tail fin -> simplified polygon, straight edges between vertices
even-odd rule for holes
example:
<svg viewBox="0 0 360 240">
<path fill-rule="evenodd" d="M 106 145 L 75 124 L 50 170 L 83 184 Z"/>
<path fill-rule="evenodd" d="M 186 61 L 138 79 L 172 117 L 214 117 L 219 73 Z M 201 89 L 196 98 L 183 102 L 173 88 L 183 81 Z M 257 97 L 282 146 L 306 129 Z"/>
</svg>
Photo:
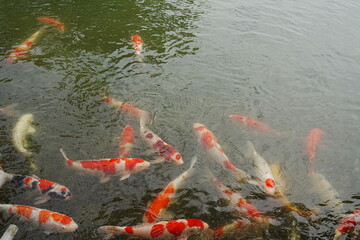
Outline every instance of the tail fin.
<svg viewBox="0 0 360 240">
<path fill-rule="evenodd" d="M 197 156 L 193 156 L 191 160 L 191 163 L 189 168 L 186 172 L 189 174 L 187 175 L 193 175 L 191 174 L 195 171 L 194 170 L 193 168 L 197 160 Z"/>
<path fill-rule="evenodd" d="M 60 148 L 60 152 L 61 152 L 63 156 L 66 161 L 67 164 L 72 165 L 73 161 L 68 158 L 65 153 L 62 149 L 63 148 Z"/>
<path fill-rule="evenodd" d="M 64 33 L 65 30 L 64 26 L 61 22 L 56 19 L 49 17 L 39 17 L 38 19 L 37 17 L 38 21 L 49 24 L 58 28 L 58 30 L 62 33 Z"/>
<path fill-rule="evenodd" d="M 10 174 L 5 173 L 3 170 L 0 170 L 0 189 L 6 182 L 7 180 L 8 182 Z"/>
<path fill-rule="evenodd" d="M 124 233 L 125 233 L 125 231 L 122 227 L 114 226 L 102 226 L 98 228 L 98 233 L 101 234 L 105 234 L 104 238 L 102 239 L 107 240 L 114 236 L 120 235 Z"/>
</svg>

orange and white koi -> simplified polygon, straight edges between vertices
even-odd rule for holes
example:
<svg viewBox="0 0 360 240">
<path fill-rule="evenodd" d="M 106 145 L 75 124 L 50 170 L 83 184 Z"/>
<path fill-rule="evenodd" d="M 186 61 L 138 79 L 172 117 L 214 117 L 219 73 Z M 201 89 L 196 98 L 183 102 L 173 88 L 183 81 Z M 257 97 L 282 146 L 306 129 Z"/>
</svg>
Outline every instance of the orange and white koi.
<svg viewBox="0 0 360 240">
<path fill-rule="evenodd" d="M 123 130 L 120 138 L 119 147 L 119 156 L 125 158 L 129 156 L 134 144 L 135 140 L 135 132 L 133 127 L 129 125 L 126 125 Z"/>
<path fill-rule="evenodd" d="M 55 233 L 74 232 L 78 227 L 78 226 L 71 217 L 66 215 L 51 211 L 43 209 L 36 208 L 31 206 L 23 205 L 0 204 L 0 210 L 8 213 L 11 215 L 15 215 L 19 217 L 23 220 L 29 221 L 35 225 L 41 227 L 46 234 Z"/>
<path fill-rule="evenodd" d="M 343 218 L 339 225 L 336 228 L 335 234 L 333 240 L 337 240 L 340 239 L 341 236 L 349 232 L 355 228 L 360 222 L 360 209 L 358 209 L 354 211 L 354 212 Z"/>
<path fill-rule="evenodd" d="M 168 144 L 157 135 L 149 129 L 145 127 L 141 127 L 140 130 L 140 134 L 143 139 L 149 147 L 159 155 L 155 160 L 151 161 L 151 164 L 155 164 L 160 163 L 164 161 L 177 165 L 179 165 L 183 164 L 183 160 L 181 155 L 175 148 Z"/>
<path fill-rule="evenodd" d="M 318 128 L 312 128 L 309 133 L 306 137 L 305 142 L 306 146 L 306 150 L 307 156 L 309 157 L 310 167 L 311 165 L 310 170 L 313 169 L 315 161 L 316 151 L 317 146 L 321 143 L 321 139 L 323 135 L 323 131 Z"/>
<path fill-rule="evenodd" d="M 255 221 L 260 224 L 268 225 L 269 223 L 273 223 L 273 219 L 269 217 L 261 215 L 257 208 L 247 201 L 239 194 L 233 191 L 229 188 L 222 184 L 219 180 L 215 178 L 209 170 L 211 179 L 211 181 L 217 188 L 221 194 L 223 198 L 224 198 L 229 201 L 229 205 L 233 207 L 235 210 L 237 215 L 248 217 L 252 218 Z"/>
<path fill-rule="evenodd" d="M 192 175 L 194 171 L 193 167 L 195 163 L 197 158 L 195 157 L 194 157 L 191 162 L 189 169 L 184 172 L 177 177 L 172 181 L 158 194 L 154 200 L 148 207 L 144 215 L 143 220 L 146 223 L 152 223 L 162 218 L 161 216 L 163 212 L 167 209 L 173 196 L 183 184 L 184 180 Z"/>
<path fill-rule="evenodd" d="M 131 38 L 132 41 L 135 49 L 135 54 L 140 55 L 142 50 L 143 42 L 140 36 L 138 35 L 133 35 Z"/>
<path fill-rule="evenodd" d="M 247 219 L 237 219 L 231 223 L 217 229 L 213 231 L 213 239 L 222 239 L 227 237 L 232 234 L 240 232 L 249 231 L 247 230 L 253 229 L 253 224 Z"/>
<path fill-rule="evenodd" d="M 271 128 L 265 124 L 258 121 L 252 118 L 234 114 L 232 115 L 227 116 L 234 121 L 233 122 L 237 123 L 242 124 L 246 127 L 254 129 L 260 132 L 275 134 L 279 134 L 281 133 Z"/>
<path fill-rule="evenodd" d="M 104 97 L 104 101 L 108 103 L 113 107 L 114 107 L 118 108 L 120 113 L 123 113 L 140 120 L 140 126 L 145 126 L 145 124 L 147 124 L 151 123 L 151 114 L 147 111 L 137 108 L 132 105 L 125 102 L 122 102 L 109 97 Z"/>
<path fill-rule="evenodd" d="M 69 189 L 64 186 L 54 182 L 45 179 L 41 179 L 36 176 L 28 176 L 16 174 L 11 174 L 7 173 L 0 169 L 0 187 L 6 182 L 10 182 L 16 186 L 30 189 L 36 192 L 39 196 L 34 203 L 39 204 L 43 203 L 51 199 L 56 199 L 67 200 L 72 198 L 72 194 Z"/>
<path fill-rule="evenodd" d="M 129 236 L 150 239 L 166 240 L 173 239 L 185 240 L 191 236 L 202 233 L 208 229 L 208 224 L 199 219 L 180 219 L 176 220 L 164 221 L 154 223 L 150 223 L 134 226 L 128 226 L 124 227 L 116 226 L 103 226 L 98 228 L 98 232 L 101 234 L 106 234 L 104 239 L 108 239 L 114 236 L 121 235 L 127 235 Z"/>
<path fill-rule="evenodd" d="M 101 183 L 104 183 L 110 180 L 111 176 L 112 177 L 120 176 L 120 180 L 126 179 L 132 174 L 142 171 L 146 169 L 150 166 L 150 163 L 140 158 L 106 158 L 98 160 L 85 160 L 73 161 L 68 158 L 67 157 L 62 149 L 60 150 L 68 165 L 72 168 L 80 172 L 95 176 L 99 178 Z"/>
<path fill-rule="evenodd" d="M 235 166 L 234 166 L 225 154 L 224 151 L 218 142 L 218 141 L 211 131 L 204 125 L 199 123 L 194 123 L 193 126 L 196 136 L 197 134 L 198 141 L 213 159 L 219 164 L 226 170 L 232 174 L 236 179 L 236 180 L 241 182 L 245 180 L 248 180 L 248 177 L 246 173 Z"/>
<path fill-rule="evenodd" d="M 274 196 L 275 192 L 276 184 L 273 175 L 269 166 L 262 156 L 259 155 L 256 151 L 253 145 L 250 141 L 247 141 L 247 151 L 245 155 L 246 159 L 251 159 L 253 162 L 254 169 L 255 169 L 254 173 L 255 180 L 251 180 L 252 183 L 258 186 L 261 190 L 270 195 Z"/>
<path fill-rule="evenodd" d="M 40 35 L 44 32 L 48 25 L 44 25 L 46 26 L 43 26 L 33 34 L 27 39 L 19 46 L 13 50 L 7 58 L 6 61 L 9 65 L 13 63 L 19 59 L 24 57 L 27 53 L 33 46 Z M 42 17 L 37 19 L 40 20 L 38 21 L 52 25 L 57 27 L 62 34 L 64 31 L 64 26 L 57 20 L 52 18 L 46 17 Z"/>
</svg>

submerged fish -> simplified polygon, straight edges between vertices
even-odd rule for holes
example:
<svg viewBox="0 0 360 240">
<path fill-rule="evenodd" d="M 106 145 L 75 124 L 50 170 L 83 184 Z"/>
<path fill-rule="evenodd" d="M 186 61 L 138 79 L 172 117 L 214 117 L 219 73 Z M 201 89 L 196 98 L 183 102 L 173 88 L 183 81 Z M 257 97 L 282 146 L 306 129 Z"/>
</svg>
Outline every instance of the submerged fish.
<svg viewBox="0 0 360 240">
<path fill-rule="evenodd" d="M 1 108 L 0 107 L 0 112 L 5 115 L 12 116 L 14 116 L 18 114 L 18 112 L 13 109 L 17 106 L 18 106 L 18 103 L 13 103 L 15 104 L 12 104 L 8 106 Z"/>
<path fill-rule="evenodd" d="M 354 211 L 354 212 L 347 216 L 343 218 L 341 222 L 336 228 L 335 234 L 333 240 L 338 240 L 343 235 L 350 232 L 352 230 L 360 223 L 360 209 L 358 209 Z"/>
<path fill-rule="evenodd" d="M 189 169 L 184 172 L 177 177 L 172 181 L 158 194 L 154 200 L 148 207 L 144 215 L 143 220 L 146 223 L 152 223 L 162 218 L 162 214 L 168 207 L 173 196 L 183 184 L 184 180 L 185 179 L 192 175 L 194 171 L 193 167 L 195 163 L 197 158 L 195 157 L 194 157 L 191 162 Z"/>
<path fill-rule="evenodd" d="M 151 114 L 148 112 L 144 110 L 137 108 L 132 105 L 125 102 L 122 102 L 109 97 L 105 97 L 104 100 L 104 101 L 108 103 L 112 106 L 118 108 L 120 113 L 123 113 L 140 120 L 140 126 L 142 127 L 146 125 L 147 124 L 151 123 Z"/>
<path fill-rule="evenodd" d="M 247 127 L 250 128 L 254 129 L 260 132 L 276 134 L 280 134 L 280 132 L 274 130 L 265 124 L 258 121 L 252 118 L 243 116 L 241 115 L 229 115 L 229 118 L 233 120 L 233 122 L 239 123 L 242 124 Z"/>
<path fill-rule="evenodd" d="M 231 223 L 217 229 L 213 231 L 213 239 L 222 239 L 230 236 L 234 236 L 235 233 L 238 240 L 239 237 L 239 234 L 251 230 L 253 231 L 254 230 L 254 226 L 253 225 L 249 220 L 245 219 L 237 219 Z"/>
<path fill-rule="evenodd" d="M 19 59 L 24 57 L 27 53 L 33 46 L 40 35 L 44 32 L 48 25 L 44 25 L 46 26 L 43 26 L 33 34 L 20 45 L 12 51 L 11 51 L 9 56 L 7 57 L 6 61 L 9 65 L 15 62 Z M 64 31 L 64 26 L 57 20 L 52 18 L 46 17 L 42 17 L 37 19 L 40 20 L 38 21 L 52 25 L 57 27 L 62 34 Z"/>
<path fill-rule="evenodd" d="M 13 133 L 12 140 L 13 144 L 18 152 L 19 152 L 26 156 L 30 156 L 32 153 L 27 150 L 26 147 L 27 147 L 26 136 L 29 134 L 33 134 L 35 133 L 35 129 L 31 126 L 33 122 L 33 115 L 31 114 L 23 114 L 18 120 L 15 126 L 12 131 Z"/>
<path fill-rule="evenodd" d="M 16 234 L 18 230 L 18 227 L 16 225 L 12 224 L 11 223 L 4 233 L 0 239 L 1 240 L 12 240 Z"/>
<path fill-rule="evenodd" d="M 150 166 L 150 163 L 140 158 L 108 158 L 97 160 L 85 160 L 73 161 L 68 158 L 67 157 L 62 149 L 60 149 L 63 156 L 66 161 L 67 165 L 76 170 L 83 173 L 98 177 L 101 183 L 104 183 L 110 180 L 111 177 L 120 177 L 120 181 L 121 180 L 127 179 L 130 175 L 144 170 Z"/>
<path fill-rule="evenodd" d="M 134 129 L 132 126 L 128 125 L 126 125 L 123 130 L 120 138 L 119 147 L 119 156 L 123 158 L 125 158 L 129 156 L 134 144 L 135 140 L 135 134 Z"/>
<path fill-rule="evenodd" d="M 193 128 L 198 139 L 198 142 L 202 144 L 203 147 L 213 159 L 232 175 L 236 178 L 236 180 L 240 182 L 247 181 L 248 177 L 246 173 L 242 170 L 233 165 L 224 152 L 218 141 L 211 131 L 204 125 L 199 123 L 194 123 Z"/>
<path fill-rule="evenodd" d="M 183 160 L 181 155 L 175 148 L 168 144 L 157 135 L 149 129 L 145 127 L 141 127 L 140 130 L 140 134 L 143 139 L 149 147 L 159 155 L 156 160 L 152 161 L 151 164 L 155 164 L 160 163 L 166 161 L 173 164 L 178 165 L 179 165 L 183 164 Z"/>
<path fill-rule="evenodd" d="M 255 169 L 255 181 L 251 183 L 253 183 L 266 193 L 270 195 L 274 196 L 276 187 L 276 184 L 273 175 L 269 166 L 265 160 L 257 153 L 253 145 L 250 141 L 247 141 L 247 152 L 245 155 L 246 159 L 250 159 L 253 161 L 253 165 Z"/>
<path fill-rule="evenodd" d="M 149 239 L 167 240 L 174 239 L 185 240 L 191 236 L 204 232 L 208 229 L 208 224 L 199 219 L 180 219 L 176 220 L 164 221 L 154 223 L 150 223 L 134 226 L 118 227 L 120 226 L 103 226 L 98 228 L 98 232 L 101 234 L 106 234 L 104 239 L 108 239 L 114 236 L 121 235 L 125 235 Z"/>
<path fill-rule="evenodd" d="M 132 41 L 134 45 L 135 50 L 135 54 L 140 55 L 142 51 L 142 48 L 143 42 L 140 36 L 138 35 L 133 35 L 131 38 Z"/>
<path fill-rule="evenodd" d="M 23 220 L 28 221 L 39 227 L 41 227 L 46 234 L 55 233 L 72 232 L 76 230 L 78 226 L 73 219 L 63 214 L 47 210 L 24 205 L 0 204 L 0 210 L 8 213 L 11 215 L 15 215 L 19 217 Z"/>
<path fill-rule="evenodd" d="M 316 150 L 317 146 L 321 143 L 321 139 L 323 135 L 323 131 L 318 128 L 312 128 L 309 133 L 306 137 L 305 141 L 306 147 L 306 152 L 309 159 L 310 165 L 312 170 L 314 167 L 316 153 Z"/>
<path fill-rule="evenodd" d="M 73 197 L 69 189 L 64 186 L 54 182 L 45 179 L 41 179 L 36 176 L 31 177 L 22 175 L 14 174 L 10 174 L 0 170 L 0 187 L 6 182 L 10 182 L 20 187 L 27 188 L 32 190 L 36 192 L 39 196 L 39 197 L 35 199 L 35 204 L 40 204 L 45 202 L 51 199 L 56 199 L 67 200 Z"/>
</svg>

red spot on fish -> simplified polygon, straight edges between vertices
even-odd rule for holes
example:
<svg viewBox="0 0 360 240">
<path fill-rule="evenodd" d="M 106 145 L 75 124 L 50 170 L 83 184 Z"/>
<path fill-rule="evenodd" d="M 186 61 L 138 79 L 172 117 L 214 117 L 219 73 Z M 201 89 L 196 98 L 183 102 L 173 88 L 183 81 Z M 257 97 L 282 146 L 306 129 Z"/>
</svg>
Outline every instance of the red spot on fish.
<svg viewBox="0 0 360 240">
<path fill-rule="evenodd" d="M 120 112 L 126 113 L 131 115 L 135 117 L 140 117 L 141 115 L 141 111 L 137 108 L 127 103 L 123 102 L 120 107 Z"/>
<path fill-rule="evenodd" d="M 24 182 L 27 186 L 33 179 L 32 177 L 27 177 L 28 178 L 25 178 Z"/>
<path fill-rule="evenodd" d="M 203 221 L 202 221 L 198 219 L 186 219 L 186 220 L 188 223 L 188 227 L 198 227 L 202 229 L 204 228 L 204 224 Z"/>
<path fill-rule="evenodd" d="M 68 190 L 65 188 L 61 188 L 62 193 L 63 192 L 66 192 Z"/>
<path fill-rule="evenodd" d="M 265 185 L 270 188 L 274 188 L 275 186 L 275 181 L 273 179 L 269 178 L 265 180 Z"/>
<path fill-rule="evenodd" d="M 57 222 L 61 223 L 63 225 L 67 225 L 71 223 L 72 221 L 73 220 L 69 217 L 65 215 L 54 212 L 52 212 L 51 216 L 54 221 Z"/>
<path fill-rule="evenodd" d="M 129 226 L 127 227 L 125 227 L 124 230 L 129 234 L 133 234 L 134 232 L 133 227 Z"/>
<path fill-rule="evenodd" d="M 205 126 L 200 126 L 195 128 L 194 129 L 194 130 L 199 131 L 207 130 L 209 129 Z"/>
<path fill-rule="evenodd" d="M 120 162 L 120 159 L 118 158 L 114 158 L 116 159 L 104 160 L 96 160 L 80 161 L 80 165 L 81 164 L 83 168 L 104 172 L 105 174 L 112 175 L 116 173 L 116 166 L 115 164 Z"/>
<path fill-rule="evenodd" d="M 112 103 L 113 101 L 113 99 L 109 97 L 104 97 L 104 101 L 108 103 Z"/>
<path fill-rule="evenodd" d="M 213 142 L 214 138 L 213 134 L 209 132 L 206 132 L 202 134 L 201 138 L 201 142 L 204 148 L 206 149 L 210 149 L 214 147 L 214 143 Z"/>
<path fill-rule="evenodd" d="M 241 198 L 240 198 L 237 205 L 238 207 L 243 209 L 246 210 L 247 214 L 249 214 L 251 216 L 257 218 L 255 217 L 260 217 L 260 213 L 258 212 L 257 208 L 246 201 L 245 199 Z"/>
<path fill-rule="evenodd" d="M 181 235 L 183 231 L 186 227 L 185 223 L 174 220 L 170 220 L 172 221 L 168 221 L 166 225 L 166 228 L 172 235 L 177 237 Z"/>
<path fill-rule="evenodd" d="M 18 214 L 28 219 L 30 219 L 30 218 L 32 214 L 32 207 L 22 205 L 18 205 L 16 206 L 17 214 Z"/>
<path fill-rule="evenodd" d="M 354 228 L 357 223 L 355 217 L 353 216 L 348 216 L 350 217 L 345 217 L 342 222 L 338 225 L 336 229 L 343 234 L 348 232 L 350 230 Z"/>
<path fill-rule="evenodd" d="M 141 44 L 142 42 L 142 40 L 140 36 L 138 35 L 134 35 L 131 37 L 132 41 L 133 42 L 137 44 Z"/>
<path fill-rule="evenodd" d="M 152 139 L 153 138 L 153 134 L 151 133 L 147 133 L 146 136 L 146 138 Z"/>
<path fill-rule="evenodd" d="M 128 126 L 124 127 L 121 137 L 121 140 L 122 144 L 133 143 L 134 143 L 134 130 L 130 125 L 126 125 Z"/>
<path fill-rule="evenodd" d="M 229 196 L 230 196 L 235 192 L 230 191 L 232 190 L 227 189 L 222 192 Z"/>
<path fill-rule="evenodd" d="M 214 231 L 213 234 L 213 238 L 217 238 L 221 237 L 224 231 L 224 227 L 220 227 L 220 228 Z"/>
<path fill-rule="evenodd" d="M 25 49 L 21 48 L 16 48 L 13 52 L 16 56 L 20 56 L 25 55 L 26 51 Z"/>
<path fill-rule="evenodd" d="M 30 41 L 26 41 L 25 44 L 26 46 L 30 48 L 33 44 L 34 43 Z"/>
<path fill-rule="evenodd" d="M 163 234 L 163 233 L 165 230 L 165 226 L 162 224 L 155 224 L 151 229 L 150 235 L 152 238 L 156 238 Z"/>
<path fill-rule="evenodd" d="M 238 169 L 228 160 L 226 160 L 222 163 L 224 163 L 224 167 L 227 169 L 233 170 Z"/>
<path fill-rule="evenodd" d="M 67 160 L 67 164 L 70 166 L 74 165 L 74 161 L 70 160 Z"/>
<path fill-rule="evenodd" d="M 39 213 L 39 224 L 41 225 L 46 223 L 50 217 L 52 212 L 47 210 L 41 210 Z"/>
<path fill-rule="evenodd" d="M 43 191 L 47 189 L 53 185 L 54 183 L 50 181 L 43 179 L 39 179 L 39 186 L 42 192 Z"/>
<path fill-rule="evenodd" d="M 177 154 L 175 158 L 178 160 L 179 160 L 183 157 L 179 154 Z"/>
<path fill-rule="evenodd" d="M 133 170 L 135 166 L 139 163 L 143 163 L 144 161 L 143 159 L 137 158 L 133 158 L 131 159 L 124 159 L 125 161 L 125 168 L 128 172 L 129 171 Z"/>
</svg>

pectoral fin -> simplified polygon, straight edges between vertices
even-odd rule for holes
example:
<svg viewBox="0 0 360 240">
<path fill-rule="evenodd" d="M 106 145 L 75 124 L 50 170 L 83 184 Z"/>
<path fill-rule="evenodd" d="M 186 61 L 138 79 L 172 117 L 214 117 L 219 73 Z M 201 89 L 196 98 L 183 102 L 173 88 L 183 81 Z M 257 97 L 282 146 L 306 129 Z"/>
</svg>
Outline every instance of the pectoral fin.
<svg viewBox="0 0 360 240">
<path fill-rule="evenodd" d="M 165 158 L 161 157 L 157 157 L 157 158 L 154 159 L 156 160 L 150 161 L 150 164 L 157 164 L 165 161 Z"/>
<path fill-rule="evenodd" d="M 27 130 L 27 133 L 30 134 L 34 134 L 36 130 L 34 129 L 36 128 L 34 128 L 30 126 L 29 126 Z"/>
<path fill-rule="evenodd" d="M 253 145 L 250 141 L 247 141 L 247 145 L 246 143 L 247 149 L 245 155 L 244 153 L 245 158 L 250 159 L 254 157 L 256 153 L 256 151 Z"/>
<path fill-rule="evenodd" d="M 129 176 L 130 178 L 130 173 L 128 173 L 124 175 L 120 178 L 120 181 L 127 179 Z"/>
<path fill-rule="evenodd" d="M 45 195 L 43 196 L 39 196 L 41 197 L 36 198 L 34 204 L 36 205 L 41 204 L 47 202 L 50 198 L 49 196 Z"/>
<path fill-rule="evenodd" d="M 110 179 L 110 177 L 108 176 L 104 176 L 100 178 L 100 183 L 105 183 L 109 181 Z"/>
</svg>

